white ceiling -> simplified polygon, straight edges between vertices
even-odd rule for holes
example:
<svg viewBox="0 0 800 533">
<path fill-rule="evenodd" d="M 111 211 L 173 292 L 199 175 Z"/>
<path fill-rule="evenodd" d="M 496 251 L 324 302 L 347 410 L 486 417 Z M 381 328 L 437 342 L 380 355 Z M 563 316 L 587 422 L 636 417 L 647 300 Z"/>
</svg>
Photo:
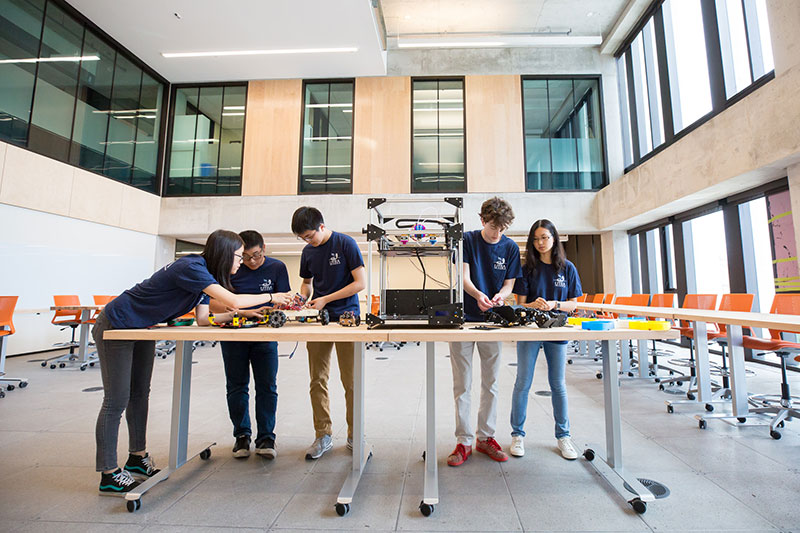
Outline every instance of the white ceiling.
<svg viewBox="0 0 800 533">
<path fill-rule="evenodd" d="M 263 79 L 380 76 L 386 74 L 386 55 L 381 40 L 383 30 L 370 0 L 236 0 L 224 2 L 213 0 L 115 0 L 66 0 L 79 11 L 172 83 Z M 387 35 L 465 33 L 532 33 L 569 31 L 571 36 L 620 36 L 628 32 L 634 4 L 639 9 L 648 3 L 643 0 L 379 0 Z M 197 52 L 276 49 L 337 48 L 358 47 L 357 52 L 186 58 L 163 58 L 162 52 Z M 626 19 L 625 27 L 615 27 L 615 21 Z M 391 39 L 389 53 L 393 53 Z"/>
<path fill-rule="evenodd" d="M 134 1 L 82 0 L 66 1 L 172 83 L 261 79 L 378 76 L 386 74 L 385 54 L 382 50 L 370 0 L 230 0 L 223 2 L 215 0 L 138 0 Z M 161 52 L 196 52 L 275 49 L 342 48 L 357 47 L 358 52 L 190 58 L 163 58 Z"/>
</svg>

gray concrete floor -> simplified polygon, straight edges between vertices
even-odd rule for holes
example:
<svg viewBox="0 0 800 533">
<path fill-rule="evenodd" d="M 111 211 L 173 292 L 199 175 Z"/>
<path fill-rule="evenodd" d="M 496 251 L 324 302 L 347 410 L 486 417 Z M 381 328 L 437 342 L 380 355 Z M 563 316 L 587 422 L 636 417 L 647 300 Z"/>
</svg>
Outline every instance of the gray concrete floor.
<svg viewBox="0 0 800 533">
<path fill-rule="evenodd" d="M 658 390 L 651 381 L 624 381 L 621 386 L 624 466 L 638 477 L 654 479 L 669 486 L 670 497 L 651 503 L 645 515 L 637 515 L 585 460 L 564 461 L 555 448 L 550 399 L 534 393 L 547 389 L 544 357 L 540 357 L 529 406 L 525 457 L 499 464 L 478 453 L 457 469 L 444 463 L 455 442 L 450 368 L 446 344 L 437 344 L 437 395 L 440 502 L 432 516 L 425 519 L 417 509 L 422 496 L 424 430 L 424 346 L 408 345 L 401 350 L 367 351 L 366 432 L 374 451 L 348 516 L 338 517 L 334 510 L 336 495 L 352 463 L 345 446 L 344 401 L 335 365 L 330 386 L 335 429 L 334 449 L 316 462 L 304 461 L 304 449 L 313 440 L 306 354 L 301 344 L 293 359 L 280 358 L 277 460 L 231 458 L 233 440 L 226 408 L 222 365 L 219 347 L 198 348 L 193 369 L 189 448 L 194 453 L 207 441 L 218 441 L 209 461 L 194 460 L 144 496 L 141 511 L 128 513 L 122 500 L 97 496 L 98 475 L 94 470 L 94 426 L 103 392 L 82 392 L 101 385 L 99 369 L 44 369 L 35 361 L 41 354 L 8 359 L 7 374 L 28 377 L 29 388 L 10 391 L 0 402 L 0 531 L 118 532 L 250 531 L 800 531 L 800 421 L 789 422 L 780 441 L 771 440 L 765 427 L 738 428 L 716 420 L 703 432 L 693 417 L 695 406 L 678 406 L 674 415 L 666 412 L 664 401 L 683 397 Z M 604 443 L 602 383 L 594 377 L 599 364 L 581 360 L 567 367 L 572 434 L 577 445 Z M 172 358 L 156 361 L 152 386 L 148 447 L 159 465 L 167 464 L 173 363 Z M 497 437 L 503 447 L 510 445 L 509 409 L 515 372 L 513 343 L 503 347 Z M 776 369 L 747 365 L 758 373 L 748 381 L 752 392 L 779 393 L 779 373 Z M 121 428 L 119 457 L 125 461 L 127 435 L 124 420 Z M 792 372 L 792 385 L 800 395 L 800 378 Z M 280 353 L 289 353 L 295 344 L 280 344 Z"/>
</svg>

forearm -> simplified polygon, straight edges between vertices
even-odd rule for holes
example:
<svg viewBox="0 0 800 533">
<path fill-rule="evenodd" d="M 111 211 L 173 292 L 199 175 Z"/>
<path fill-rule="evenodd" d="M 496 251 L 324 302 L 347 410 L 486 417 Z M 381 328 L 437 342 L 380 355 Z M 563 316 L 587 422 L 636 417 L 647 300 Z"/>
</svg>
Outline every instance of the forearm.
<svg viewBox="0 0 800 533">
<path fill-rule="evenodd" d="M 513 279 L 508 279 L 504 281 L 503 285 L 497 295 L 500 296 L 502 300 L 506 300 L 511 294 L 514 285 L 515 279 L 511 278 Z"/>
<path fill-rule="evenodd" d="M 559 302 L 559 310 L 568 313 L 572 313 L 577 307 L 577 298 L 571 299 L 563 302 Z M 552 305 L 555 307 L 555 300 Z"/>
<path fill-rule="evenodd" d="M 309 281 L 309 283 L 303 282 L 300 288 L 300 293 L 306 300 L 310 299 L 312 292 L 312 285 Z"/>
</svg>

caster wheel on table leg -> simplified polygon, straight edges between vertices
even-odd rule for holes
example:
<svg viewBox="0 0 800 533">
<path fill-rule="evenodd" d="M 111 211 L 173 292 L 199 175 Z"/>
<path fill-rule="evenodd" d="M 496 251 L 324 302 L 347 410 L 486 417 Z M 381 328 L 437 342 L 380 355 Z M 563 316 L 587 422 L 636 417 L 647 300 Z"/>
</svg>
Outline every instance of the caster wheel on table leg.
<svg viewBox="0 0 800 533">
<path fill-rule="evenodd" d="M 43 361 L 41 364 L 42 367 L 46 367 L 47 365 L 47 361 Z"/>
<path fill-rule="evenodd" d="M 200 452 L 199 457 L 203 460 L 208 460 L 211 456 L 211 450 L 212 449 L 208 448 Z"/>
<path fill-rule="evenodd" d="M 85 371 L 87 367 L 86 365 L 82 364 L 80 367 L 80 371 Z"/>
<path fill-rule="evenodd" d="M 599 373 L 596 373 L 596 377 L 597 379 L 601 379 L 603 378 L 603 374 L 601 372 L 597 372 Z"/>
<path fill-rule="evenodd" d="M 589 461 L 593 461 L 594 457 L 595 459 L 595 454 L 593 450 L 591 449 L 586 449 L 583 454 L 584 458 Z"/>
<path fill-rule="evenodd" d="M 646 512 L 647 508 L 646 502 L 644 502 L 637 497 L 629 502 L 632 507 L 636 513 L 640 514 L 644 514 Z"/>
<path fill-rule="evenodd" d="M 705 407 L 706 411 L 711 412 L 715 411 L 714 410 L 714 406 L 711 404 L 705 404 Z"/>
<path fill-rule="evenodd" d="M 339 516 L 344 516 L 349 513 L 350 509 L 350 505 L 348 504 L 337 503 L 335 507 L 336 511 Z"/>
<path fill-rule="evenodd" d="M 781 433 L 775 430 L 771 430 L 770 432 L 770 436 L 774 439 L 777 440 L 781 439 L 782 435 Z"/>
<path fill-rule="evenodd" d="M 671 414 L 674 412 L 674 408 L 673 405 L 668 405 L 667 408 L 667 412 Z"/>
<path fill-rule="evenodd" d="M 23 381 L 19 383 L 19 388 L 26 388 L 28 386 L 28 382 L 27 381 Z"/>
<path fill-rule="evenodd" d="M 142 500 L 139 499 L 135 500 L 128 500 L 126 503 L 127 508 L 128 512 L 132 513 L 140 509 L 141 507 L 141 501 Z"/>
<path fill-rule="evenodd" d="M 9 391 L 13 391 L 15 388 L 15 386 L 11 384 L 7 385 L 7 390 Z"/>
<path fill-rule="evenodd" d="M 701 419 L 700 421 L 699 419 L 698 425 L 700 429 L 706 429 L 707 427 L 707 423 L 705 420 Z"/>
<path fill-rule="evenodd" d="M 747 419 L 745 418 L 747 417 L 739 417 L 738 416 L 737 421 L 741 423 L 745 423 Z"/>
<path fill-rule="evenodd" d="M 431 504 L 427 504 L 423 502 L 421 502 L 419 508 L 423 516 L 428 517 L 434 512 L 435 508 L 435 506 Z"/>
</svg>

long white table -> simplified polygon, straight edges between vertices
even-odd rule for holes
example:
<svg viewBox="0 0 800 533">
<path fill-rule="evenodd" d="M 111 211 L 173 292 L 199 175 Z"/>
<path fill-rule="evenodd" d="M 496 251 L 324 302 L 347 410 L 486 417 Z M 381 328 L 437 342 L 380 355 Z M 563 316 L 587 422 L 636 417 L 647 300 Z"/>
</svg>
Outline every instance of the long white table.
<svg viewBox="0 0 800 533">
<path fill-rule="evenodd" d="M 192 457 L 187 456 L 188 423 L 191 379 L 191 343 L 196 340 L 219 341 L 308 341 L 356 343 L 354 370 L 354 443 L 352 469 L 337 497 L 336 510 L 341 517 L 348 512 L 361 476 L 372 453 L 364 441 L 365 416 L 364 379 L 365 342 L 426 342 L 426 464 L 423 499 L 419 510 L 428 517 L 439 502 L 435 434 L 436 428 L 434 342 L 498 341 L 549 341 L 592 340 L 602 342 L 603 350 L 605 426 L 607 457 L 600 448 L 587 447 L 583 455 L 638 513 L 646 512 L 646 503 L 654 500 L 653 494 L 623 468 L 618 367 L 612 343 L 621 340 L 677 339 L 677 332 L 619 329 L 607 331 L 590 331 L 572 327 L 541 329 L 532 326 L 489 330 L 470 329 L 471 323 L 463 329 L 387 329 L 345 328 L 338 325 L 298 324 L 290 323 L 279 329 L 264 327 L 237 330 L 194 326 L 106 331 L 104 338 L 108 340 L 175 340 L 177 345 L 175 359 L 169 466 L 125 496 L 131 513 L 141 507 L 141 495 L 199 454 L 202 460 L 210 457 L 212 443 L 207 443 Z M 630 499 L 630 489 L 635 496 Z"/>
</svg>

